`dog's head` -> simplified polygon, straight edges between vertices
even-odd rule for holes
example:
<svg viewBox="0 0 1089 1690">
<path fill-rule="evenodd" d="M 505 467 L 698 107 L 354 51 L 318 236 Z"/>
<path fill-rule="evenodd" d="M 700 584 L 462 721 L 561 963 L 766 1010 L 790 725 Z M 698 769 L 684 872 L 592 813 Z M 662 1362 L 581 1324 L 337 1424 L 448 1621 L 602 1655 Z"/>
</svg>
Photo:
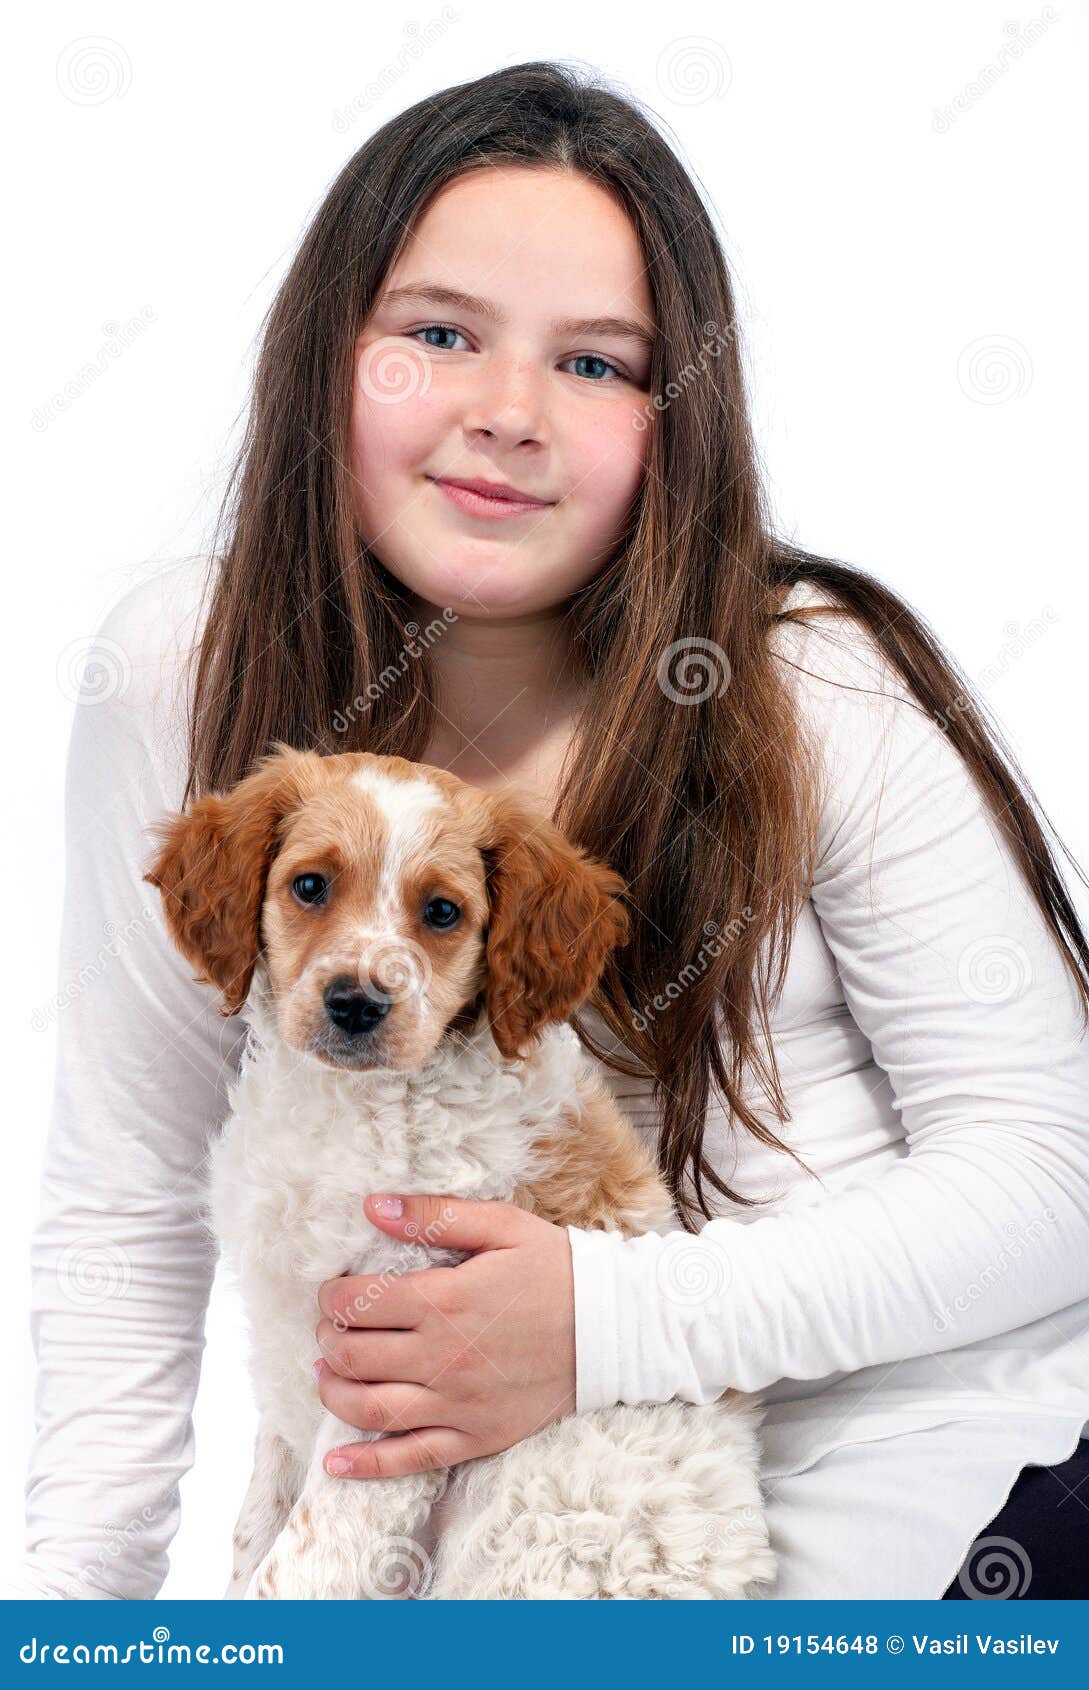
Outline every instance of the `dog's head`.
<svg viewBox="0 0 1089 1690">
<path fill-rule="evenodd" d="M 221 1014 L 235 1015 L 245 1002 L 259 955 L 268 971 L 281 1035 L 291 1047 L 339 1068 L 412 1070 L 426 1060 L 456 1023 L 486 1008 L 496 1046 L 508 1059 L 523 1055 L 546 1023 L 562 1022 L 591 994 L 612 948 L 628 941 L 630 929 L 621 877 L 571 844 L 531 800 L 514 792 L 490 792 L 467 785 L 445 771 L 399 758 L 357 753 L 324 756 L 279 745 L 228 793 L 200 798 L 153 828 L 161 847 L 145 878 L 161 891 L 168 930 L 183 955 L 222 995 Z"/>
</svg>

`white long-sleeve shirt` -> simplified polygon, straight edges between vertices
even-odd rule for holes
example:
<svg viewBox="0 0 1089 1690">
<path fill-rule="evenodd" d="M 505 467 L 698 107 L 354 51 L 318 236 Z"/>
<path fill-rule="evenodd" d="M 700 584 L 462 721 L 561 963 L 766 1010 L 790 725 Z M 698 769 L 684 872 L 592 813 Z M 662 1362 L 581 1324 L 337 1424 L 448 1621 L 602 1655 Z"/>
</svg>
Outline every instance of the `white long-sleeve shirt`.
<svg viewBox="0 0 1089 1690">
<path fill-rule="evenodd" d="M 929 1472 L 942 1471 L 942 1510 L 904 1550 L 905 1569 L 932 1558 L 927 1584 L 882 1593 L 935 1596 L 1023 1462 L 1062 1460 L 1089 1416 L 1089 1056 L 1070 979 L 1001 839 L 940 727 L 913 706 L 856 624 L 841 617 L 819 629 L 781 629 L 773 636 L 827 772 L 815 885 L 798 927 L 771 1029 L 792 1119 L 783 1130 L 816 1179 L 709 1111 L 706 1151 L 730 1185 L 770 1201 L 735 1213 L 724 1200 L 701 1233 L 629 1239 L 572 1228 L 579 1410 L 615 1400 L 713 1399 L 729 1386 L 763 1391 L 768 1404 L 764 1441 L 772 1518 L 782 1520 L 783 1595 L 814 1593 L 790 1574 L 810 1533 L 828 1549 L 829 1505 L 809 1509 L 789 1488 L 790 1478 L 838 1456 L 831 1492 L 851 1508 L 837 1591 L 850 1596 L 851 1569 L 867 1561 L 863 1495 L 848 1484 L 849 1456 L 871 1489 L 906 1463 L 911 1434 L 927 1428 Z M 100 629 L 117 682 L 77 706 L 66 786 L 67 870 L 60 967 L 57 1082 L 32 1259 L 38 1431 L 27 1484 L 26 1592 L 51 1596 L 149 1598 L 161 1587 L 179 1517 L 178 1483 L 193 1461 L 192 1418 L 215 1255 L 197 1217 L 206 1144 L 219 1125 L 246 1033 L 243 1017 L 226 1021 L 165 934 L 159 898 L 141 880 L 150 852 L 147 824 L 180 805 L 185 773 L 185 703 L 180 666 L 198 629 L 201 568 L 187 565 L 129 592 Z M 647 1084 L 601 1069 L 650 1144 L 659 1128 Z M 956 1437 L 973 1427 L 974 1479 L 960 1484 Z M 799 586 L 791 603 L 822 596 Z"/>
</svg>

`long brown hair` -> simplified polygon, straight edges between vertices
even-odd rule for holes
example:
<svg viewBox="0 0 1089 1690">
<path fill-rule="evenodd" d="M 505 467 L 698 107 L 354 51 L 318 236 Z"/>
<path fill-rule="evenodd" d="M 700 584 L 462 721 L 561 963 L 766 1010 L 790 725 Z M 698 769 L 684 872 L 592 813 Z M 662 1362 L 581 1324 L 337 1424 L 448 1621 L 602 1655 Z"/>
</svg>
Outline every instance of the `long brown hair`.
<svg viewBox="0 0 1089 1690">
<path fill-rule="evenodd" d="M 324 752 L 362 750 L 420 760 L 434 728 L 433 673 L 404 589 L 360 539 L 354 514 L 348 448 L 355 340 L 414 221 L 441 188 L 470 169 L 521 164 L 584 173 L 615 195 L 640 235 L 657 321 L 645 483 L 611 560 L 569 603 L 570 642 L 591 683 L 578 740 L 596 754 L 570 757 L 554 817 L 569 837 L 624 876 L 634 917 L 632 942 L 613 956 L 591 1003 L 636 1059 L 633 1067 L 580 1031 L 593 1054 L 622 1072 L 650 1072 L 660 1113 L 659 1161 L 685 1226 L 696 1230 L 687 1180 L 703 1218 L 710 1218 L 702 1182 L 740 1204 L 702 1154 L 711 1082 L 740 1130 L 794 1155 L 743 1098 L 747 1074 L 761 1081 L 779 1124 L 789 1119 L 770 1038 L 768 1007 L 784 979 L 796 917 L 809 891 L 817 812 L 815 769 L 767 637 L 785 589 L 805 578 L 868 629 L 924 708 L 942 722 L 993 811 L 1076 981 L 1084 1017 L 1089 1004 L 1087 943 L 1019 772 L 963 677 L 912 608 L 868 573 L 803 551 L 772 535 L 748 413 L 733 288 L 711 220 L 687 173 L 648 117 L 630 100 L 560 62 L 515 65 L 433 95 L 388 122 L 347 161 L 313 219 L 266 318 L 246 433 L 217 518 L 208 608 L 193 687 L 186 796 L 231 787 L 276 740 Z M 731 677 L 699 703 L 678 709 L 660 680 L 662 654 L 709 648 Z M 640 1008 L 688 973 L 682 1013 L 645 1018 Z M 708 918 L 731 939 L 706 961 Z"/>
</svg>

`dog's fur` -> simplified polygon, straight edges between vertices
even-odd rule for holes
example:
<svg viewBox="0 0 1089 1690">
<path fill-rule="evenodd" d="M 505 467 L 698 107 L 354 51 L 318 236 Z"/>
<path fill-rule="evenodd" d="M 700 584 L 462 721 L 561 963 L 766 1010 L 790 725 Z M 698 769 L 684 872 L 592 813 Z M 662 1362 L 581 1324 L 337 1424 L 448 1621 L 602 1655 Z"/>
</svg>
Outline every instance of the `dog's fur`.
<svg viewBox="0 0 1089 1690">
<path fill-rule="evenodd" d="M 590 996 L 611 949 L 630 935 L 621 878 L 577 849 L 521 795 L 472 788 L 439 768 L 364 753 L 321 756 L 280 745 L 227 795 L 207 795 L 156 826 L 160 850 L 146 878 L 161 890 L 169 932 L 186 958 L 222 996 L 221 1014 L 247 1009 L 251 1036 L 211 1160 L 208 1220 L 240 1282 L 252 1328 L 252 1369 L 260 1413 L 253 1477 L 238 1520 L 229 1596 L 271 1598 L 742 1598 L 774 1574 L 758 1479 L 757 1404 L 731 1391 L 716 1404 L 624 1404 L 564 1417 L 499 1454 L 409 1476 L 360 1481 L 329 1478 L 321 1464 L 329 1448 L 388 1434 L 351 1428 L 323 1407 L 311 1374 L 320 1283 L 343 1274 L 394 1275 L 465 1259 L 436 1239 L 398 1240 L 370 1225 L 360 1200 L 370 1190 L 508 1200 L 561 1225 L 616 1229 L 628 1236 L 679 1224 L 656 1168 L 588 1061 L 567 1017 Z M 382 1018 L 364 1027 L 333 1022 L 330 996 L 347 982 Z M 433 905 L 441 898 L 459 911 L 451 927 L 435 927 Z M 299 876 L 320 877 L 326 895 L 304 902 Z"/>
</svg>

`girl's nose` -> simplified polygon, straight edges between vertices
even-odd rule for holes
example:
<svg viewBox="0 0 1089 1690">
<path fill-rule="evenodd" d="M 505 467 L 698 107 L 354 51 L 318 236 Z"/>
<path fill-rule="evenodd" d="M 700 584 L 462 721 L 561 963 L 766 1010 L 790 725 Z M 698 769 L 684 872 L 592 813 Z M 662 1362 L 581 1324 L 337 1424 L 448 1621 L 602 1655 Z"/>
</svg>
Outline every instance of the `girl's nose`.
<svg viewBox="0 0 1089 1690">
<path fill-rule="evenodd" d="M 488 363 L 490 367 L 474 372 L 465 400 L 464 425 L 468 433 L 486 432 L 505 444 L 516 444 L 528 439 L 545 440 L 548 430 L 545 375 L 527 361 L 517 361 L 509 358 Z"/>
</svg>

